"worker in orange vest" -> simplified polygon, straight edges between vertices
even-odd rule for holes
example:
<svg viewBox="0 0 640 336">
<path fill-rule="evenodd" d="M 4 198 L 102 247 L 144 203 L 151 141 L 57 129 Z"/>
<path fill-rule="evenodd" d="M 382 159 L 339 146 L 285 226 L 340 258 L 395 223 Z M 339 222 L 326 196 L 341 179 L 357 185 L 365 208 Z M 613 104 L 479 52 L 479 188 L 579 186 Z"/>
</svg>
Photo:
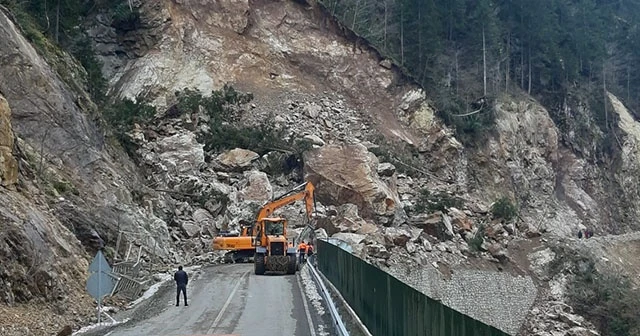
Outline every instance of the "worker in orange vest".
<svg viewBox="0 0 640 336">
<path fill-rule="evenodd" d="M 301 241 L 299 245 L 298 244 L 299 259 L 300 257 L 299 262 L 302 263 L 305 261 L 306 257 L 307 246 L 304 241 Z"/>
</svg>

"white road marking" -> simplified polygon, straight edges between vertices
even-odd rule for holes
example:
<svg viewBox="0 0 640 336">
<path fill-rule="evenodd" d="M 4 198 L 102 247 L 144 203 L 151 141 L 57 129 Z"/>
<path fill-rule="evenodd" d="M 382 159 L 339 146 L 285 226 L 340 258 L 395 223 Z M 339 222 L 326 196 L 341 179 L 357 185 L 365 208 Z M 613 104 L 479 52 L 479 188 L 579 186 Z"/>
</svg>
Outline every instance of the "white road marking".
<svg viewBox="0 0 640 336">
<path fill-rule="evenodd" d="M 312 320 L 308 306 L 306 296 L 303 290 L 303 286 L 300 280 L 299 272 L 295 275 L 297 280 L 302 297 L 303 304 L 307 319 L 310 330 L 311 336 L 316 336 L 315 330 L 314 329 Z"/>
<path fill-rule="evenodd" d="M 251 272 L 248 271 L 244 273 L 235 286 L 229 296 L 222 308 L 219 312 L 214 321 L 212 325 L 209 329 L 207 333 L 212 334 L 214 330 L 218 327 L 217 326 L 225 312 L 232 300 L 236 292 L 242 283 L 243 279 Z"/>
</svg>

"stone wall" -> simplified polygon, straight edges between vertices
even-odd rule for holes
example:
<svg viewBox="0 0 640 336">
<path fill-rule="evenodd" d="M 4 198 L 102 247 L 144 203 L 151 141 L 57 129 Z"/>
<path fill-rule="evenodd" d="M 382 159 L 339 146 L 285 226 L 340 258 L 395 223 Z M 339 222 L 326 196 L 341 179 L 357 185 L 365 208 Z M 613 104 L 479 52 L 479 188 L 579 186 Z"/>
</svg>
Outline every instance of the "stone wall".
<svg viewBox="0 0 640 336">
<path fill-rule="evenodd" d="M 467 270 L 454 270 L 451 279 L 447 279 L 439 271 L 432 267 L 428 267 L 420 270 L 392 271 L 391 274 L 426 295 L 458 311 L 510 334 L 516 335 L 525 321 L 527 315 L 537 296 L 537 289 L 531 277 L 513 276 L 509 274 L 489 271 Z"/>
</svg>

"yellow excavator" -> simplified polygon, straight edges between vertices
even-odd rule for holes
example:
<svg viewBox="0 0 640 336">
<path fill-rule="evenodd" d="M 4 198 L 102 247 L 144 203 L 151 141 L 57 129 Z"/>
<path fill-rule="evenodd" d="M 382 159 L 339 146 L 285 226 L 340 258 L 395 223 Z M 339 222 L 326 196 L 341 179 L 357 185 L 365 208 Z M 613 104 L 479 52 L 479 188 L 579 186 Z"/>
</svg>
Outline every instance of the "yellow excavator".
<svg viewBox="0 0 640 336">
<path fill-rule="evenodd" d="M 287 238 L 287 220 L 279 217 L 270 217 L 276 209 L 295 202 L 304 198 L 307 218 L 310 222 L 315 205 L 314 194 L 315 187 L 310 181 L 303 184 L 263 206 L 259 211 L 256 218 L 256 222 L 253 228 L 253 232 L 256 236 L 253 242 L 255 246 L 254 263 L 255 274 L 260 275 L 270 272 L 283 272 L 289 274 L 295 274 L 298 267 L 297 262 L 297 248 L 296 244 L 290 244 Z"/>
<path fill-rule="evenodd" d="M 314 192 L 315 188 L 310 181 L 297 187 L 264 205 L 259 209 L 256 219 L 256 223 L 252 226 L 242 225 L 240 234 L 231 235 L 223 234 L 213 239 L 213 250 L 228 250 L 224 258 L 226 262 L 248 262 L 251 257 L 263 257 L 268 257 L 271 253 L 255 253 L 258 246 L 267 246 L 267 243 L 262 244 L 258 239 L 262 240 L 261 234 L 257 230 L 258 227 L 264 227 L 268 225 L 270 232 L 262 230 L 268 240 L 270 236 L 284 237 L 287 242 L 286 233 L 286 219 L 282 218 L 266 218 L 279 208 L 295 202 L 301 199 L 305 199 L 307 216 L 310 220 L 314 206 Z M 285 249 L 296 248 L 296 244 L 288 244 Z M 303 231 L 306 235 L 309 231 L 308 227 Z M 274 224 L 265 225 L 266 222 Z M 274 228 L 279 226 L 281 229 Z"/>
</svg>

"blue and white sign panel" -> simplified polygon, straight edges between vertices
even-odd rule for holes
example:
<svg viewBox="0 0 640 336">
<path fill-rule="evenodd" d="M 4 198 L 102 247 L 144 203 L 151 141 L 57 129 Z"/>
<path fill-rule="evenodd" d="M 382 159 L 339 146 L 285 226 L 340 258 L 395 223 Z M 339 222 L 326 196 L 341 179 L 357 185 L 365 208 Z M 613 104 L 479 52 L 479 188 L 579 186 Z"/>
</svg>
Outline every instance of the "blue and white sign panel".
<svg viewBox="0 0 640 336">
<path fill-rule="evenodd" d="M 99 300 L 104 296 L 111 293 L 115 285 L 114 279 L 110 276 L 111 268 L 101 251 L 99 251 L 89 266 L 89 271 L 91 274 L 87 282 L 86 289 L 91 296 L 97 300 Z"/>
</svg>

